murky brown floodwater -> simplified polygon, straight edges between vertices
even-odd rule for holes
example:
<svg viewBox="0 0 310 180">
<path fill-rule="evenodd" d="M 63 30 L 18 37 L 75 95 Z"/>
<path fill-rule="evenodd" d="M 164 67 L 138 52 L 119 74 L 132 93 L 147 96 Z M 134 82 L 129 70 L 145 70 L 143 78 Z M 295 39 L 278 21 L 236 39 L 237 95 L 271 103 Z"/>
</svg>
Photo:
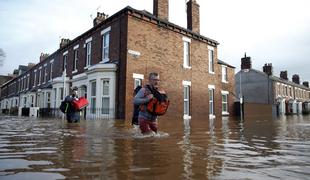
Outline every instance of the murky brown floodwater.
<svg viewBox="0 0 310 180">
<path fill-rule="evenodd" d="M 263 119 L 246 119 L 242 124 L 238 120 L 225 118 L 212 121 L 205 119 L 199 120 L 194 118 L 190 121 L 160 119 L 160 135 L 155 137 L 143 137 L 126 122 L 118 120 L 106 120 L 84 121 L 78 124 L 67 124 L 64 120 L 54 119 L 36 119 L 16 117 L 0 116 L 0 180 L 7 180 L 15 179 L 30 180 L 73 179 L 162 179 L 265 179 L 309 179 L 310 175 L 310 116 L 292 116 L 271 120 Z"/>
</svg>

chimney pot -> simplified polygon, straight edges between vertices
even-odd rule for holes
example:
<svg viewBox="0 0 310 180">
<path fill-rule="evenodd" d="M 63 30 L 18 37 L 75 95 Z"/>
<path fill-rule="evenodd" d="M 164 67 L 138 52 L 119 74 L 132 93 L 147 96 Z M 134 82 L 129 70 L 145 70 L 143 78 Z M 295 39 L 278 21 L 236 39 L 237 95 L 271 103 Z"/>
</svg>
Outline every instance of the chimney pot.
<svg viewBox="0 0 310 180">
<path fill-rule="evenodd" d="M 64 47 L 65 46 L 70 42 L 70 39 L 68 39 L 62 38 L 60 44 L 60 48 Z"/>
<path fill-rule="evenodd" d="M 95 19 L 94 17 L 93 24 L 94 28 L 96 26 L 105 20 L 108 16 L 104 13 L 102 12 L 103 13 L 97 12 L 97 15 Z"/>
</svg>

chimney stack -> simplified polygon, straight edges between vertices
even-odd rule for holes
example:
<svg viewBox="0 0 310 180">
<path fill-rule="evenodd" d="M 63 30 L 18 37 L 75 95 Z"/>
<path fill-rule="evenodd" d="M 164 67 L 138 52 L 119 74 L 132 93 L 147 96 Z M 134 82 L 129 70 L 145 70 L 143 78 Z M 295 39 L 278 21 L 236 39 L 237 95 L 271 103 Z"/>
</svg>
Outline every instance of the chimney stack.
<svg viewBox="0 0 310 180">
<path fill-rule="evenodd" d="M 309 88 L 309 82 L 308 81 L 304 81 L 303 84 L 304 86 Z"/>
<path fill-rule="evenodd" d="M 263 72 L 265 73 L 269 76 L 271 76 L 273 73 L 272 67 L 272 63 L 266 63 L 263 67 Z"/>
<path fill-rule="evenodd" d="M 301 84 L 300 83 L 299 75 L 295 74 L 292 76 L 292 81 L 297 84 Z"/>
<path fill-rule="evenodd" d="M 196 33 L 200 34 L 200 19 L 199 4 L 195 1 L 197 0 L 189 0 L 187 3 L 187 29 L 188 29 Z"/>
<path fill-rule="evenodd" d="M 153 0 L 153 14 L 157 17 L 164 20 L 168 21 L 169 15 L 169 0 Z"/>
<path fill-rule="evenodd" d="M 280 78 L 285 80 L 289 80 L 288 79 L 287 71 L 281 71 L 280 74 Z"/>
<path fill-rule="evenodd" d="M 241 70 L 246 69 L 251 69 L 251 57 L 247 57 L 245 52 L 245 56 L 242 58 L 241 59 Z"/>
<path fill-rule="evenodd" d="M 95 19 L 94 17 L 93 24 L 94 28 L 96 26 L 105 20 L 108 16 L 107 15 L 103 13 L 97 12 L 97 15 Z"/>
<path fill-rule="evenodd" d="M 68 39 L 62 38 L 60 44 L 60 48 L 64 47 L 65 46 L 70 42 L 70 39 Z"/>
<path fill-rule="evenodd" d="M 41 53 L 40 56 L 40 62 L 47 58 L 49 55 L 50 54 L 45 53 Z"/>
</svg>

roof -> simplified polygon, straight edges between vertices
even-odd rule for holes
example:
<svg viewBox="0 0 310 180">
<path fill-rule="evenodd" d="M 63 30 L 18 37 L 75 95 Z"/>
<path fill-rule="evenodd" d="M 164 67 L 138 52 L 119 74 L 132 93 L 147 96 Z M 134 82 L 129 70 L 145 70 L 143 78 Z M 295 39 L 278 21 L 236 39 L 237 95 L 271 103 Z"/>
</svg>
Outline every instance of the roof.
<svg viewBox="0 0 310 180">
<path fill-rule="evenodd" d="M 218 64 L 221 64 L 232 68 L 236 68 L 235 67 L 219 59 L 218 60 Z"/>
<path fill-rule="evenodd" d="M 250 71 L 252 71 L 269 78 L 270 79 L 274 81 L 280 82 L 293 86 L 298 87 L 304 89 L 310 90 L 310 88 L 307 87 L 303 85 L 294 83 L 294 82 L 280 78 L 273 75 L 269 76 L 265 73 L 261 71 L 254 69 L 250 69 Z"/>
</svg>

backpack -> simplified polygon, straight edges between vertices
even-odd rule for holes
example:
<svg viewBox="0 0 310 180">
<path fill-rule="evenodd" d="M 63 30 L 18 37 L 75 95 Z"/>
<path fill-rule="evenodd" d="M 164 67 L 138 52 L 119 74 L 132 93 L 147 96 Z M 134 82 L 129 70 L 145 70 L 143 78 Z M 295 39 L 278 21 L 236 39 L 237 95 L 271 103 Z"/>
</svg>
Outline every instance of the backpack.
<svg viewBox="0 0 310 180">
<path fill-rule="evenodd" d="M 146 109 L 149 113 L 153 115 L 160 116 L 165 114 L 169 106 L 170 102 L 166 94 L 161 93 L 155 89 L 152 88 L 148 85 L 146 85 L 146 88 L 148 88 L 155 98 L 152 98 L 148 103 L 146 107 Z"/>
<path fill-rule="evenodd" d="M 62 111 L 60 112 L 66 113 L 68 109 L 69 104 L 65 101 L 62 101 L 60 107 L 58 108 Z"/>
</svg>

